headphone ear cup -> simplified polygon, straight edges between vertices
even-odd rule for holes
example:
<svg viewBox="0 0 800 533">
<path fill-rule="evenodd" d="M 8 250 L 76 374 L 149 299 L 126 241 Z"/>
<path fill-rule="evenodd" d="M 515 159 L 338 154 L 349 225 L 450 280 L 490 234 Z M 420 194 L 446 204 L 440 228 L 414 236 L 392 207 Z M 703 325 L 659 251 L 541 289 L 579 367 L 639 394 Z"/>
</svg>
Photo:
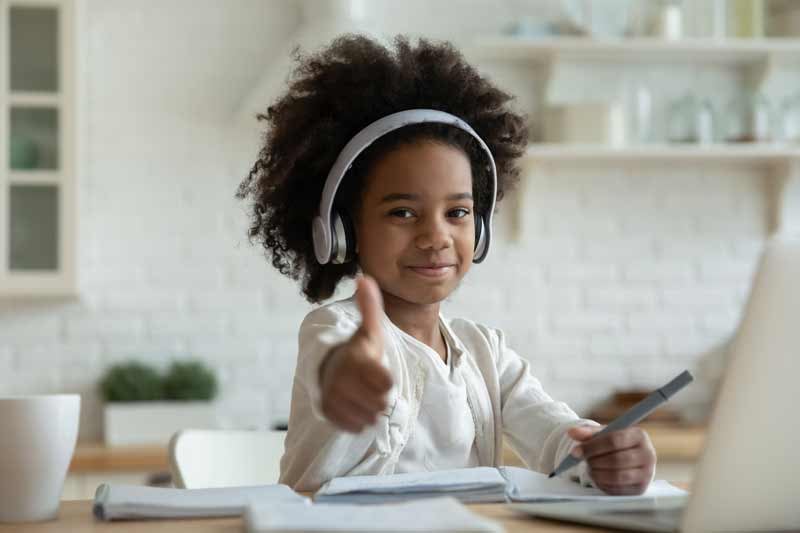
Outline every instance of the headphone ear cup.
<svg viewBox="0 0 800 533">
<path fill-rule="evenodd" d="M 478 215 L 480 216 L 475 217 L 474 221 L 475 233 L 475 240 L 474 251 L 478 252 L 479 247 L 480 247 L 483 234 L 483 226 L 484 224 L 482 215 Z"/>
<path fill-rule="evenodd" d="M 489 229 L 482 215 L 475 219 L 475 250 L 473 260 L 474 263 L 479 263 L 483 261 L 487 255 L 488 247 L 489 234 L 490 228 Z"/>
<path fill-rule="evenodd" d="M 356 237 L 355 228 L 348 214 L 346 213 L 341 213 L 340 217 L 342 224 L 346 242 L 345 243 L 345 250 L 344 263 L 349 262 L 354 260 L 356 255 Z"/>
<path fill-rule="evenodd" d="M 333 212 L 331 224 L 333 241 L 331 262 L 335 264 L 343 264 L 347 262 L 352 261 L 355 255 L 355 231 L 349 216 L 345 213 Z"/>
</svg>

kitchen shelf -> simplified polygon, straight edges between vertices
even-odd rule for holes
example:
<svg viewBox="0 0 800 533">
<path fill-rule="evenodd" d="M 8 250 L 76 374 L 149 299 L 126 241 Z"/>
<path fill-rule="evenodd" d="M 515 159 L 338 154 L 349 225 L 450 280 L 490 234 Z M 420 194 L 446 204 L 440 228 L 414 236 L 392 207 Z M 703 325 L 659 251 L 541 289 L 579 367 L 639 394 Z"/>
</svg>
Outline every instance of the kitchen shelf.
<svg viewBox="0 0 800 533">
<path fill-rule="evenodd" d="M 800 159 L 800 144 L 789 145 L 785 144 L 671 144 L 651 144 L 624 146 L 612 146 L 596 144 L 575 144 L 535 143 L 530 145 L 526 151 L 525 156 L 529 163 L 541 162 L 598 161 L 623 162 L 670 161 L 707 162 L 764 163 L 782 163 Z"/>
<path fill-rule="evenodd" d="M 554 60 L 571 59 L 580 59 L 596 61 L 685 62 L 692 63 L 709 62 L 744 66 L 763 63 L 769 59 L 785 59 L 800 60 L 800 39 L 792 38 L 730 39 L 690 38 L 671 40 L 652 38 L 608 38 L 598 39 L 582 37 L 552 37 L 542 38 L 495 36 L 481 38 L 468 50 L 469 54 L 479 58 L 524 60 L 534 63 L 548 63 Z"/>
</svg>

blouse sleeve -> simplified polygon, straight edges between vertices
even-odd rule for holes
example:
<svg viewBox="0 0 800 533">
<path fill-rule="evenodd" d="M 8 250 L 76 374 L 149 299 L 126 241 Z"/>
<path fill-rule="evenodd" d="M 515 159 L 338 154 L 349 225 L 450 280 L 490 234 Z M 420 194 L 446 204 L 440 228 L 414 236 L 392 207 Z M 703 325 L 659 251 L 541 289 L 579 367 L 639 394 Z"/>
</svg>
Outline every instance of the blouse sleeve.
<svg viewBox="0 0 800 533">
<path fill-rule="evenodd" d="M 505 336 L 501 331 L 495 330 L 497 337 L 497 367 L 501 393 L 502 416 L 504 435 L 511 446 L 530 468 L 540 472 L 549 474 L 570 452 L 576 444 L 566 433 L 570 427 L 580 425 L 599 426 L 595 421 L 580 418 L 565 403 L 553 400 L 543 389 L 540 381 L 531 374 L 529 362 L 520 357 L 515 351 L 506 345 Z M 563 474 L 587 487 L 592 485 L 585 460 L 577 467 Z"/>
</svg>

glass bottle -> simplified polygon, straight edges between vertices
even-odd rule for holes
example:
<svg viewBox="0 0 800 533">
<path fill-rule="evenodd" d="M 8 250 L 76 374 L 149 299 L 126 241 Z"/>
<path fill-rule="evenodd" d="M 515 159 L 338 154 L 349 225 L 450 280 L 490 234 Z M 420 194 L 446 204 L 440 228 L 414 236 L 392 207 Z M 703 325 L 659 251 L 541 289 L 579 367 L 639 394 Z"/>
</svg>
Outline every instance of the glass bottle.
<svg viewBox="0 0 800 533">
<path fill-rule="evenodd" d="M 772 139 L 771 130 L 771 109 L 769 101 L 766 96 L 760 93 L 751 93 L 748 97 L 748 119 L 750 130 L 750 134 L 752 138 L 752 142 L 768 142 Z"/>
<path fill-rule="evenodd" d="M 632 89 L 629 101 L 631 115 L 629 124 L 631 133 L 630 140 L 635 143 L 647 143 L 652 141 L 653 135 L 653 97 L 649 88 L 644 83 L 639 83 Z"/>
<path fill-rule="evenodd" d="M 709 144 L 715 142 L 716 137 L 715 132 L 715 126 L 716 120 L 713 105 L 710 99 L 704 98 L 696 108 L 695 115 L 695 133 L 694 137 L 699 144 Z"/>
<path fill-rule="evenodd" d="M 795 143 L 800 142 L 800 91 L 793 95 L 787 96 L 782 102 L 781 109 L 779 115 L 779 122 L 780 140 L 789 143 Z"/>
<path fill-rule="evenodd" d="M 668 105 L 667 126 L 667 138 L 669 142 L 680 143 L 695 142 L 694 127 L 694 118 L 696 107 L 695 98 L 690 92 L 681 97 L 673 101 Z"/>
</svg>

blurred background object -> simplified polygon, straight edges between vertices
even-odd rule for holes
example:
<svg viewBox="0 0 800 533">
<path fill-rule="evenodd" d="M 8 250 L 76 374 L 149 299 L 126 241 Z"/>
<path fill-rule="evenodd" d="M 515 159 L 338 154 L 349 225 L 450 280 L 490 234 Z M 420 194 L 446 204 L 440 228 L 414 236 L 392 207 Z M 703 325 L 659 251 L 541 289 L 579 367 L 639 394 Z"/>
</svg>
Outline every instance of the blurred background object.
<svg viewBox="0 0 800 533">
<path fill-rule="evenodd" d="M 614 393 L 612 397 L 605 402 L 599 405 L 590 411 L 588 417 L 602 424 L 607 424 L 614 420 L 643 399 L 653 391 L 649 390 L 622 390 Z M 657 423 L 680 424 L 682 420 L 679 412 L 667 403 L 655 410 L 647 416 L 646 423 L 651 424 Z"/>
<path fill-rule="evenodd" d="M 114 365 L 107 370 L 99 385 L 105 402 L 104 415 L 104 443 L 109 446 L 152 444 L 166 446 L 173 434 L 184 428 L 213 429 L 220 427 L 213 401 L 217 394 L 217 380 L 214 372 L 201 362 L 189 360 L 172 362 L 167 372 L 163 375 L 152 365 L 133 360 Z"/>
</svg>

